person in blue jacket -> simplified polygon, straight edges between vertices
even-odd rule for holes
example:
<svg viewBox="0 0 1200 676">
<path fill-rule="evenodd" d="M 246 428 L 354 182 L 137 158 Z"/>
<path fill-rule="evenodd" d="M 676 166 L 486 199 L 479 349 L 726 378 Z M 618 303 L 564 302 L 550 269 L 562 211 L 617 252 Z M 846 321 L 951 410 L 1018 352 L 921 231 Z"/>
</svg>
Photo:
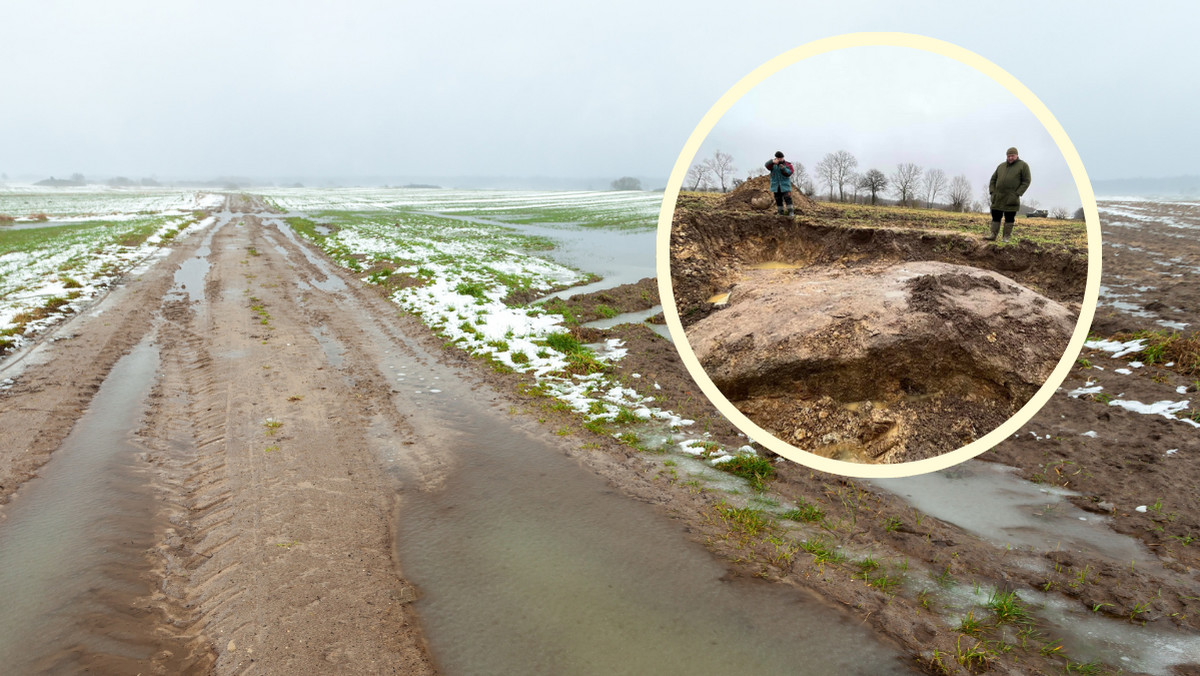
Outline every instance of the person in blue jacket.
<svg viewBox="0 0 1200 676">
<path fill-rule="evenodd" d="M 785 215 L 784 206 L 786 202 L 786 215 L 790 217 L 794 216 L 794 206 L 791 194 L 792 185 L 791 178 L 794 173 L 794 166 L 785 160 L 782 151 L 777 151 L 772 159 L 768 160 L 765 164 L 765 168 L 770 172 L 770 188 L 774 196 L 777 207 L 777 214 Z"/>
</svg>

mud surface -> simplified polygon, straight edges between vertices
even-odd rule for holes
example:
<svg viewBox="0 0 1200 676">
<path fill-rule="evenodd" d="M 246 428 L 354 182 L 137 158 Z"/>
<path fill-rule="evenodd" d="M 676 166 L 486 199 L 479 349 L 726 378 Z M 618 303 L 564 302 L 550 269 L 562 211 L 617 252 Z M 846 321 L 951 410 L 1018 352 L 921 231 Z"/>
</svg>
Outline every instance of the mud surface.
<svg viewBox="0 0 1200 676">
<path fill-rule="evenodd" d="M 101 649 L 55 661 L 68 671 L 118 663 L 120 673 L 325 673 L 348 670 L 364 673 L 432 673 L 422 639 L 406 606 L 413 591 L 398 574 L 392 551 L 392 494 L 370 431 L 375 418 L 399 444 L 410 431 L 399 406 L 372 363 L 376 346 L 363 339 L 362 320 L 333 295 L 295 283 L 298 275 L 318 282 L 324 277 L 289 241 L 262 228 L 250 202 L 239 201 L 236 216 L 212 235 L 203 305 L 169 292 L 178 266 L 193 254 L 205 233 L 184 244 L 166 261 L 110 296 L 97 310 L 69 326 L 79 336 L 52 344 L 52 359 L 27 369 L 0 398 L 4 494 L 8 499 L 24 479 L 33 474 L 66 435 L 115 360 L 147 334 L 158 344 L 161 367 L 138 436 L 142 468 L 150 484 L 156 544 L 141 553 L 139 566 L 127 572 L 141 582 L 110 591 L 105 600 L 110 613 L 135 613 L 141 620 L 131 625 L 98 620 L 86 623 L 91 645 L 111 646 L 114 632 L 126 645 L 143 646 L 141 654 L 104 655 Z M 326 356 L 312 332 L 322 327 L 340 335 L 354 380 L 326 366 Z M 396 316 L 374 295 L 350 287 L 344 293 L 377 310 L 375 321 L 389 323 Z M 161 636 L 172 636 L 172 647 L 162 650 Z"/>
</svg>

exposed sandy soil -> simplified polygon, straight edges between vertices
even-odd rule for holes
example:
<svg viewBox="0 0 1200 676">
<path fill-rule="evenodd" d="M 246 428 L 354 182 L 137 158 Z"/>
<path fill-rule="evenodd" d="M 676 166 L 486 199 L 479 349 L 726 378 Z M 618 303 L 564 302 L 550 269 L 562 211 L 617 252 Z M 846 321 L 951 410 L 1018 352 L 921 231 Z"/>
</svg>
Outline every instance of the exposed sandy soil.
<svg viewBox="0 0 1200 676">
<path fill-rule="evenodd" d="M 707 376 L 740 411 L 777 437 L 815 454 L 851 462 L 908 462 L 955 450 L 999 426 L 1020 408 L 1044 382 L 1060 358 L 1073 330 L 1075 317 L 1061 305 L 990 271 L 938 262 L 920 261 L 887 265 L 749 271 L 730 295 L 727 307 L 692 325 L 687 332 L 689 342 Z"/>
</svg>

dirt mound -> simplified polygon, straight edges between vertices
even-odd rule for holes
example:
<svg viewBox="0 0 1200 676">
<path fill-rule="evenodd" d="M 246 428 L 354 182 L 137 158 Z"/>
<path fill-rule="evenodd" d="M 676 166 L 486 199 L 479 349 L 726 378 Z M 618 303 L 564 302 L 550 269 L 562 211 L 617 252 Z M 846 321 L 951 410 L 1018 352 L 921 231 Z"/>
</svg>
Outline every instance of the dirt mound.
<svg viewBox="0 0 1200 676">
<path fill-rule="evenodd" d="M 760 176 L 746 181 L 739 185 L 724 198 L 723 203 L 725 209 L 762 211 L 770 209 L 774 204 L 774 198 L 770 188 L 770 176 Z M 793 185 L 791 192 L 795 208 L 798 213 L 818 210 L 820 208 L 817 204 L 802 193 Z"/>
<path fill-rule="evenodd" d="M 689 328 L 688 340 L 708 375 L 729 399 L 759 425 L 800 448 L 846 461 L 901 462 L 929 457 L 961 447 L 991 431 L 1018 410 L 1044 382 L 1060 358 L 1073 330 L 1075 314 L 1062 305 L 993 272 L 938 262 L 916 262 L 845 269 L 834 266 L 785 270 L 757 270 L 731 291 L 728 307 Z"/>
</svg>

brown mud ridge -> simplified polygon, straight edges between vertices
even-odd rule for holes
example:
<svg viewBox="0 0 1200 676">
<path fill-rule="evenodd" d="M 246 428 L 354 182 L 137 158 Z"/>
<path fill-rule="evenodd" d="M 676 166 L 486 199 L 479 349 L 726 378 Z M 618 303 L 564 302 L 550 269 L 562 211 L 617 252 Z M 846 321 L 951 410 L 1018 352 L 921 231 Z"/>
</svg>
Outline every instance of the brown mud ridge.
<svg viewBox="0 0 1200 676">
<path fill-rule="evenodd" d="M 826 457 L 855 462 L 905 462 L 940 455 L 982 437 L 1016 412 L 1039 389 L 1061 357 L 1073 329 L 1086 277 L 1086 258 L 1068 249 L 1044 250 L 1030 244 L 998 246 L 955 233 L 828 225 L 821 206 L 798 199 L 796 219 L 760 214 L 737 191 L 725 199 L 725 208 L 711 210 L 682 199 L 673 219 L 671 255 L 675 301 L 691 345 L 705 371 L 731 402 L 758 424 L 789 443 Z"/>
</svg>

